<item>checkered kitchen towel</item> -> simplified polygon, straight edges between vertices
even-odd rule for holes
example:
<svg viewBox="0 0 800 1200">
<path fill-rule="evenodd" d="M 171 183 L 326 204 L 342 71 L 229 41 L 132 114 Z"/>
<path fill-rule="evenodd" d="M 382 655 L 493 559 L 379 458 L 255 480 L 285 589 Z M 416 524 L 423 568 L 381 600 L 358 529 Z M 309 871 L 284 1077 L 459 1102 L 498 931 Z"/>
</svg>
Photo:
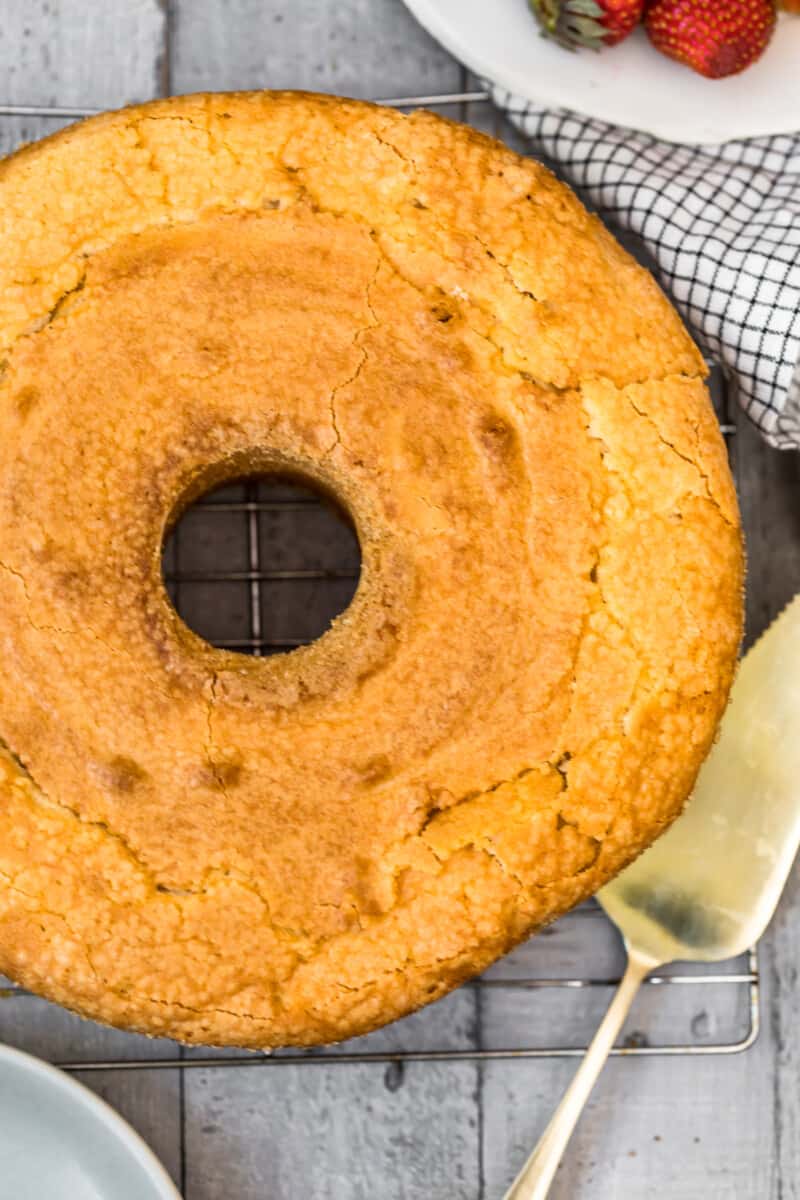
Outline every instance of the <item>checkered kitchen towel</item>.
<svg viewBox="0 0 800 1200">
<path fill-rule="evenodd" d="M 740 403 L 771 445 L 785 449 L 800 449 L 800 135 L 769 137 L 702 147 L 673 144 L 561 110 L 543 110 L 495 87 L 492 96 L 512 121 L 585 197 L 616 224 L 640 236 L 655 260 L 661 283 L 676 302 L 704 351 L 724 368 Z"/>
</svg>

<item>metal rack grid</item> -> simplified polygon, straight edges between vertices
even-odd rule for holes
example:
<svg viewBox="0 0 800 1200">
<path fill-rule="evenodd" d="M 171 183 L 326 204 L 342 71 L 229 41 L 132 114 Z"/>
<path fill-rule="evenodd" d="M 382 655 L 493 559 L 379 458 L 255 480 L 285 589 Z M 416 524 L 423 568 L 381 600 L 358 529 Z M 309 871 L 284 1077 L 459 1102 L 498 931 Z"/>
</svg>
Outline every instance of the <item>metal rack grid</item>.
<svg viewBox="0 0 800 1200">
<path fill-rule="evenodd" d="M 181 569 L 180 528 L 175 532 L 170 562 L 165 561 L 165 578 L 176 607 L 181 611 L 189 587 L 238 584 L 246 589 L 244 620 L 235 637 L 210 637 L 214 644 L 258 656 L 290 650 L 313 639 L 309 636 L 275 635 L 264 619 L 263 589 L 276 584 L 306 582 L 322 588 L 343 580 L 354 588 L 359 575 L 352 565 L 284 569 L 264 561 L 261 525 L 266 514 L 324 508 L 323 500 L 308 494 L 271 495 L 263 483 L 245 482 L 238 493 L 205 496 L 193 508 L 211 516 L 225 514 L 242 517 L 247 563 L 238 569 Z M 356 1041 L 354 1049 L 228 1054 L 201 1051 L 189 1057 L 179 1045 L 174 1056 L 58 1062 L 62 1070 L 83 1072 L 207 1068 L 229 1069 L 258 1066 L 344 1064 L 461 1061 L 518 1060 L 582 1056 L 586 1047 L 547 1045 L 480 1049 L 410 1049 L 383 1051 L 360 1050 Z M 699 987 L 719 985 L 746 989 L 748 1026 L 742 1037 L 730 1041 L 621 1045 L 611 1054 L 639 1056 L 714 1055 L 742 1052 L 755 1042 L 760 1028 L 759 970 L 757 948 L 749 950 L 743 969 L 731 972 L 716 967 L 697 974 L 654 974 L 646 980 L 648 987 Z M 535 978 L 526 976 L 512 979 L 481 978 L 464 985 L 482 994 L 498 989 L 515 989 L 533 994 L 544 989 L 578 990 L 615 987 L 619 979 L 582 976 L 567 978 Z M 402 109 L 429 106 L 454 110 L 466 118 L 468 105 L 490 105 L 490 95 L 481 89 L 456 93 L 402 97 L 378 101 Z M 0 117 L 32 117 L 68 121 L 92 115 L 98 110 L 62 106 L 0 105 Z M 730 450 L 737 430 L 729 412 L 724 387 L 720 381 L 717 404 L 722 430 Z M 589 916 L 605 919 L 597 902 L 591 901 L 560 920 L 584 920 Z M 13 995 L 23 999 L 29 994 L 0 978 L 0 995 Z"/>
</svg>

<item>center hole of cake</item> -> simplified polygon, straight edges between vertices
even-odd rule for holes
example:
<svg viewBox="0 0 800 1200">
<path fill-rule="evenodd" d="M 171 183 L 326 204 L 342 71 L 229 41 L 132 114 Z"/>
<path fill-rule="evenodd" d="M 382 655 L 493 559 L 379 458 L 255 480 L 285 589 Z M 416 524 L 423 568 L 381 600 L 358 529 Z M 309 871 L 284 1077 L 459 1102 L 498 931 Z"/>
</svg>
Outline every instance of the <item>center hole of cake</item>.
<svg viewBox="0 0 800 1200">
<path fill-rule="evenodd" d="M 189 628 L 214 646 L 246 654 L 269 655 L 289 652 L 322 636 L 351 603 L 360 578 L 361 552 L 355 529 L 348 515 L 312 483 L 273 475 L 263 475 L 213 489 L 194 502 L 179 519 L 164 542 L 162 565 L 165 586 L 176 609 Z"/>
</svg>

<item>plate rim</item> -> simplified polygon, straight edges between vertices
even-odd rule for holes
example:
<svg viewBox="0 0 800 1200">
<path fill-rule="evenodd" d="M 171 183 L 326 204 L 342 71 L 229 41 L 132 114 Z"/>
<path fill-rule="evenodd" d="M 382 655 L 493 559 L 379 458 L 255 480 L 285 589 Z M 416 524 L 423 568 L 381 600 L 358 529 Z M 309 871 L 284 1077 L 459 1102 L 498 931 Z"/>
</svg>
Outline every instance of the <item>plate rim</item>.
<svg viewBox="0 0 800 1200">
<path fill-rule="evenodd" d="M 7 1045 L 0 1044 L 0 1067 L 6 1062 L 22 1067 L 25 1072 L 42 1079 L 69 1099 L 76 1100 L 114 1136 L 139 1163 L 155 1185 L 163 1200 L 182 1200 L 181 1194 L 163 1164 L 142 1137 L 110 1104 L 80 1081 L 54 1065 L 26 1051 Z"/>
<path fill-rule="evenodd" d="M 481 63 L 479 55 L 469 46 L 465 47 L 453 29 L 442 16 L 436 0 L 403 0 L 404 4 L 423 28 L 433 37 L 455 58 L 492 87 L 498 87 L 531 103 L 562 109 L 570 109 L 561 96 L 557 97 L 546 86 L 537 96 L 529 89 L 521 88 L 517 80 L 499 77 L 496 64 Z M 787 116 L 783 123 L 779 121 L 768 128 L 758 128 L 747 132 L 694 136 L 683 127 L 671 126 L 667 112 L 662 123 L 645 122 L 634 127 L 604 116 L 597 120 L 678 145 L 723 145 L 729 142 L 798 133 L 798 121 Z M 572 110 L 588 116 L 581 107 Z M 778 13 L 779 21 L 788 14 Z"/>
</svg>

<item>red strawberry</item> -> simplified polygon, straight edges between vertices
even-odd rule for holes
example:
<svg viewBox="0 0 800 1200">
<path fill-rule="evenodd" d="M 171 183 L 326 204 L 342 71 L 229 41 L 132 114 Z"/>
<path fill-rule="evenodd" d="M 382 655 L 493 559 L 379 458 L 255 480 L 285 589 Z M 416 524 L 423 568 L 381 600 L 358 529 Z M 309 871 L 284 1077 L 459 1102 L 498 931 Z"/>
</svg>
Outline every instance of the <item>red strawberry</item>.
<svg viewBox="0 0 800 1200">
<path fill-rule="evenodd" d="M 664 54 L 685 64 L 706 77 L 717 78 L 741 72 L 761 56 L 770 40 L 775 26 L 776 16 L 774 0 L 651 0 L 645 15 L 645 27 L 654 46 Z"/>
<path fill-rule="evenodd" d="M 538 19 L 544 33 L 570 49 L 585 47 L 597 50 L 604 44 L 610 46 L 617 44 L 629 35 L 642 18 L 646 0 L 529 0 L 530 7 Z"/>
</svg>

